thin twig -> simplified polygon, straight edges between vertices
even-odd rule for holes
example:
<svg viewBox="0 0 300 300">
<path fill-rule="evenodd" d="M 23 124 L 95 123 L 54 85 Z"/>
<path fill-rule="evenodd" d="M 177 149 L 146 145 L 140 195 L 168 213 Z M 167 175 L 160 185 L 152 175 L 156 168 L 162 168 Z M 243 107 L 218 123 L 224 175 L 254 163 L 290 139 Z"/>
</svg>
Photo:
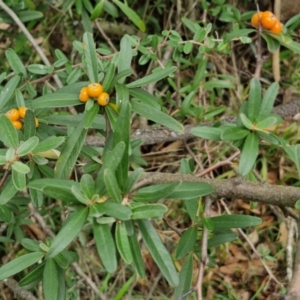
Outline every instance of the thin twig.
<svg viewBox="0 0 300 300">
<path fill-rule="evenodd" d="M 23 289 L 23 288 L 18 285 L 17 281 L 11 278 L 8 278 L 4 280 L 4 284 L 8 287 L 17 295 L 23 299 L 28 300 L 38 300 L 32 293 L 28 291 Z"/>
<path fill-rule="evenodd" d="M 195 288 L 197 292 L 197 299 L 200 300 L 204 299 L 202 293 L 202 289 L 203 281 L 204 271 L 209 260 L 207 250 L 208 250 L 207 245 L 209 230 L 204 226 L 203 225 L 201 244 L 201 254 L 199 266 L 198 276 L 197 283 Z M 212 203 L 212 199 L 210 196 L 206 196 L 205 199 L 205 204 L 204 213 L 203 217 L 208 218 L 210 215 L 210 211 Z"/>
</svg>

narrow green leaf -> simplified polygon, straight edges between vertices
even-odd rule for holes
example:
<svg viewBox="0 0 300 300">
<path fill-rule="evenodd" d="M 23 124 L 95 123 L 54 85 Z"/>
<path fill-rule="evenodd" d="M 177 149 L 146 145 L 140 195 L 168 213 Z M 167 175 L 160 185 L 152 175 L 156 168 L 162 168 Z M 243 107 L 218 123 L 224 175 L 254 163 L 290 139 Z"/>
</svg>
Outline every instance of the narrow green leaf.
<svg viewBox="0 0 300 300">
<path fill-rule="evenodd" d="M 131 68 L 132 55 L 131 40 L 131 39 L 126 33 L 122 38 L 120 42 L 120 50 L 118 64 L 118 71 L 119 73 L 125 70 L 127 70 Z M 118 83 L 123 83 L 125 79 L 126 78 L 119 79 Z"/>
<path fill-rule="evenodd" d="M 103 90 L 107 92 L 107 93 L 111 93 L 110 92 L 112 88 L 111 84 L 113 80 L 115 74 L 116 66 L 113 62 L 110 62 L 107 68 L 107 69 L 103 82 L 102 81 Z"/>
<path fill-rule="evenodd" d="M 130 95 L 137 99 L 141 102 L 149 106 L 153 106 L 151 107 L 156 110 L 161 110 L 160 104 L 158 102 L 156 98 L 147 91 L 143 89 L 139 88 L 131 88 L 128 90 Z"/>
<path fill-rule="evenodd" d="M 238 237 L 237 233 L 231 232 L 227 232 L 225 233 L 218 234 L 210 238 L 209 237 L 207 244 L 208 248 L 216 247 L 217 246 L 224 244 L 228 242 L 230 242 L 238 238 Z"/>
<path fill-rule="evenodd" d="M 12 171 L 12 178 L 14 185 L 16 189 L 21 190 L 25 189 L 26 185 L 26 175 L 24 173 L 20 173 L 13 168 Z"/>
<path fill-rule="evenodd" d="M 16 274 L 37 262 L 44 257 L 45 253 L 43 252 L 36 252 L 32 253 L 26 254 L 15 259 L 4 265 L 0 268 L 0 281 Z"/>
<path fill-rule="evenodd" d="M 89 174 L 83 174 L 80 180 L 80 185 L 81 189 L 86 196 L 90 198 L 96 193 L 95 188 L 95 183 L 93 177 Z"/>
<path fill-rule="evenodd" d="M 90 18 L 92 21 L 99 17 L 102 12 L 104 4 L 105 1 L 103 0 L 101 0 L 94 8 L 93 10 Z"/>
<path fill-rule="evenodd" d="M 181 259 L 185 257 L 194 247 L 197 239 L 197 230 L 195 227 L 191 227 L 185 231 L 182 235 L 180 239 L 176 248 L 176 254 L 175 254 L 177 259 Z"/>
<path fill-rule="evenodd" d="M 6 223 L 10 223 L 12 219 L 12 211 L 7 207 L 9 206 L 4 205 L 0 205 L 0 219 Z"/>
<path fill-rule="evenodd" d="M 152 218 L 162 218 L 164 215 L 168 210 L 168 209 L 165 205 L 161 204 L 142 204 L 144 205 L 140 205 L 132 207 L 132 212 L 131 219 L 135 219 Z"/>
<path fill-rule="evenodd" d="M 133 260 L 132 254 L 128 237 L 127 233 L 126 228 L 125 222 L 119 222 L 118 224 L 117 222 L 115 236 L 117 248 L 122 258 L 127 264 L 131 264 Z"/>
<path fill-rule="evenodd" d="M 181 269 L 179 273 L 179 285 L 175 288 L 174 295 L 174 300 L 186 300 L 188 296 L 182 297 L 182 296 L 190 290 L 192 281 L 193 269 L 193 255 L 191 252 L 191 254 L 187 256 Z"/>
<path fill-rule="evenodd" d="M 135 280 L 136 279 L 136 275 L 135 274 L 131 276 L 122 286 L 119 290 L 115 297 L 114 296 L 113 300 L 120 300 L 124 299 L 124 295 L 128 292 L 130 292 L 130 288 Z"/>
<path fill-rule="evenodd" d="M 7 59 L 10 65 L 14 72 L 18 75 L 23 75 L 25 78 L 27 75 L 27 73 L 25 68 L 21 60 L 14 50 L 10 48 L 11 49 L 6 50 L 5 53 Z"/>
<path fill-rule="evenodd" d="M 183 130 L 183 125 L 165 113 L 161 111 L 157 110 L 154 110 L 153 107 L 137 101 L 131 101 L 132 109 L 132 110 L 140 115 L 157 123 L 167 127 L 177 132 L 182 132 Z"/>
<path fill-rule="evenodd" d="M 44 75 L 51 74 L 53 72 L 54 68 L 53 66 L 48 66 L 40 64 L 29 64 L 27 68 L 29 72 L 33 74 Z"/>
<path fill-rule="evenodd" d="M 70 215 L 64 223 L 61 229 L 58 233 L 50 247 L 48 252 L 47 255 L 48 258 L 52 258 L 54 257 L 62 251 L 74 240 L 81 230 L 85 222 L 88 215 L 88 209 L 84 208 Z"/>
<path fill-rule="evenodd" d="M 239 173 L 243 176 L 247 175 L 252 169 L 253 168 L 258 155 L 259 147 L 259 139 L 257 133 L 253 132 L 250 132 L 245 141 L 242 149 L 241 154 L 239 165 Z"/>
<path fill-rule="evenodd" d="M 45 300 L 57 300 L 59 285 L 60 284 L 58 280 L 58 267 L 55 262 L 54 259 L 48 259 L 46 262 L 43 273 L 43 288 Z"/>
<path fill-rule="evenodd" d="M 112 200 L 113 199 L 116 202 L 122 203 L 122 198 L 121 191 L 117 182 L 115 174 L 109 169 L 105 169 L 104 174 L 104 180 L 105 184 L 108 194 Z"/>
<path fill-rule="evenodd" d="M 175 189 L 177 187 L 182 183 L 178 182 L 175 182 L 173 183 L 159 184 L 153 185 L 146 187 L 141 188 L 135 192 L 133 198 L 135 201 L 142 202 L 155 202 L 161 199 L 165 198 L 172 193 Z"/>
<path fill-rule="evenodd" d="M 196 136 L 199 137 L 215 141 L 220 141 L 221 139 L 221 132 L 220 128 L 217 128 L 205 126 L 197 127 L 195 127 L 191 129 L 191 133 Z"/>
<path fill-rule="evenodd" d="M 221 139 L 225 141 L 232 141 L 239 140 L 244 138 L 249 134 L 249 130 L 243 128 L 237 127 L 232 127 L 225 129 L 221 134 Z"/>
<path fill-rule="evenodd" d="M 115 244 L 110 228 L 107 224 L 99 224 L 94 221 L 93 226 L 93 230 L 94 238 L 96 242 L 96 245 L 99 256 L 105 269 L 110 273 L 114 273 L 117 269 L 116 248 Z"/>
<path fill-rule="evenodd" d="M 158 81 L 170 75 L 175 72 L 176 68 L 175 66 L 171 66 L 164 69 L 162 69 L 144 77 L 137 80 L 126 85 L 129 88 L 135 88 L 147 85 Z"/>
<path fill-rule="evenodd" d="M 113 0 L 113 1 L 123 12 L 142 32 L 145 32 L 146 28 L 146 27 L 143 21 L 142 21 L 137 13 L 129 7 L 121 2 L 117 0 Z"/>
<path fill-rule="evenodd" d="M 149 220 L 143 219 L 145 220 L 137 220 L 137 222 L 145 243 L 154 260 L 164 276 L 171 286 L 176 287 L 179 283 L 179 278 L 171 257 L 168 251 L 163 244 L 159 236 Z"/>
<path fill-rule="evenodd" d="M 267 117 L 271 112 L 273 108 L 274 104 L 274 102 L 278 93 L 279 88 L 279 84 L 276 82 L 275 82 L 271 84 L 265 93 L 263 97 L 263 98 L 257 119 L 260 121 Z"/>
<path fill-rule="evenodd" d="M 39 141 L 38 137 L 34 136 L 25 141 L 26 142 L 21 143 L 16 152 L 19 156 L 23 156 L 31 152 L 36 147 L 39 142 Z"/>
<path fill-rule="evenodd" d="M 250 89 L 249 96 L 247 104 L 247 115 L 248 119 L 252 122 L 256 122 L 258 116 L 260 111 L 261 105 L 261 87 L 260 82 L 257 78 L 253 78 L 250 82 Z"/>
<path fill-rule="evenodd" d="M 124 220 L 129 220 L 132 213 L 130 208 L 120 203 L 110 202 L 112 201 L 106 201 L 106 202 L 93 205 L 94 211 L 94 215 L 92 216 L 96 216 L 97 213 L 99 217 L 100 216 L 105 215 L 121 220 L 126 221 Z"/>
<path fill-rule="evenodd" d="M 211 217 L 210 220 L 214 226 L 214 230 L 227 230 L 231 228 L 242 228 L 259 225 L 262 221 L 261 218 L 256 217 L 254 216 L 233 214 L 231 215 L 224 215 L 215 217 Z"/>
<path fill-rule="evenodd" d="M 6 204 L 10 199 L 12 199 L 17 192 L 18 190 L 15 186 L 12 179 L 10 178 L 8 182 L 5 185 L 0 194 L 0 205 Z"/>
<path fill-rule="evenodd" d="M 125 195 L 129 193 L 132 189 L 136 183 L 137 182 L 144 171 L 143 168 L 138 168 L 136 169 L 130 173 L 127 179 L 124 184 L 123 188 L 123 192 Z"/>
<path fill-rule="evenodd" d="M 44 262 L 37 266 L 21 279 L 18 284 L 22 287 L 28 286 L 30 285 L 31 287 L 35 285 L 42 280 L 44 267 L 45 267 L 45 260 Z"/>
<path fill-rule="evenodd" d="M 126 101 L 122 103 L 119 115 L 117 121 L 118 126 L 116 128 L 114 134 L 114 146 L 120 142 L 124 142 L 125 146 L 124 153 L 121 160 L 119 165 L 116 171 L 116 177 L 118 181 L 120 188 L 122 189 L 126 180 L 128 176 L 129 162 L 129 149 L 130 135 L 131 113 L 130 104 L 123 98 Z"/>
<path fill-rule="evenodd" d="M 67 84 L 71 84 L 76 82 L 78 81 L 82 74 L 82 72 L 81 68 L 74 68 L 71 72 L 67 78 Z"/>
<path fill-rule="evenodd" d="M 279 119 L 274 116 L 270 116 L 260 121 L 256 124 L 256 128 L 258 128 L 262 130 L 266 130 L 265 129 L 274 125 L 277 124 L 278 120 Z"/>
<path fill-rule="evenodd" d="M 30 172 L 30 168 L 25 164 L 19 161 L 14 161 L 11 165 L 14 170 L 20 173 L 25 174 L 29 173 Z"/>
<path fill-rule="evenodd" d="M 3 88 L 0 93 L 0 110 L 8 103 L 12 96 L 20 81 L 20 76 L 13 76 L 13 77 L 9 79 Z M 0 126 L 1 128 L 1 124 Z"/>
<path fill-rule="evenodd" d="M 247 117 L 244 113 L 240 113 L 239 116 L 240 119 L 243 125 L 247 128 L 251 130 L 252 130 L 256 127 L 255 126 Z"/>
<path fill-rule="evenodd" d="M 45 152 L 46 151 L 54 149 L 61 145 L 65 140 L 65 137 L 60 137 L 62 136 L 57 137 L 55 136 L 51 136 L 42 141 L 34 148 L 33 153 Z"/>
<path fill-rule="evenodd" d="M 35 136 L 36 132 L 36 123 L 34 114 L 32 110 L 28 109 L 27 108 L 26 113 L 24 120 L 24 124 L 23 128 L 24 136 L 25 140 L 26 140 L 34 136 Z"/>
<path fill-rule="evenodd" d="M 79 100 L 79 94 L 77 93 L 64 93 L 54 92 L 56 93 L 48 94 L 44 95 L 35 99 L 32 103 L 32 109 L 35 110 L 41 108 L 47 108 L 45 109 L 64 107 L 73 106 L 82 104 Z"/>
<path fill-rule="evenodd" d="M 77 160 L 82 147 L 86 137 L 87 131 L 84 127 L 83 120 L 75 129 L 70 135 L 61 152 L 60 156 L 57 161 L 55 171 L 55 178 L 59 178 L 63 179 L 68 178 L 72 171 Z"/>
<path fill-rule="evenodd" d="M 145 278 L 146 277 L 143 259 L 142 257 L 141 250 L 140 246 L 137 239 L 136 233 L 135 232 L 130 236 L 129 237 L 129 241 L 134 264 L 136 269 L 138 273 L 141 278 Z"/>
<path fill-rule="evenodd" d="M 17 148 L 19 144 L 19 138 L 17 130 L 13 125 L 6 115 L 0 115 L 0 138 L 4 143 L 7 147 L 12 148 Z"/>
<path fill-rule="evenodd" d="M 203 87 L 208 90 L 211 91 L 212 91 L 217 88 L 225 89 L 235 89 L 235 85 L 233 83 L 226 80 L 209 80 L 203 84 Z"/>
<path fill-rule="evenodd" d="M 72 185 L 71 191 L 75 198 L 80 202 L 86 205 L 89 205 L 91 201 L 78 187 L 74 185 L 73 187 Z"/>
<path fill-rule="evenodd" d="M 91 33 L 87 32 L 85 32 L 83 36 L 83 46 L 84 60 L 86 64 L 87 72 L 90 82 L 95 83 L 99 82 L 98 81 L 98 65 L 94 41 Z"/>
<path fill-rule="evenodd" d="M 196 197 L 200 197 L 213 193 L 214 189 L 213 188 L 210 184 L 205 183 L 191 182 L 182 182 L 179 186 L 175 188 L 175 189 L 172 193 L 167 196 L 167 198 L 172 199 L 176 199 L 187 200 L 192 199 Z"/>
<path fill-rule="evenodd" d="M 85 113 L 84 122 L 84 127 L 85 129 L 89 129 L 92 125 L 94 121 L 94 120 L 97 115 L 99 111 L 99 107 L 98 103 L 94 103 L 93 107 L 90 109 Z"/>
</svg>

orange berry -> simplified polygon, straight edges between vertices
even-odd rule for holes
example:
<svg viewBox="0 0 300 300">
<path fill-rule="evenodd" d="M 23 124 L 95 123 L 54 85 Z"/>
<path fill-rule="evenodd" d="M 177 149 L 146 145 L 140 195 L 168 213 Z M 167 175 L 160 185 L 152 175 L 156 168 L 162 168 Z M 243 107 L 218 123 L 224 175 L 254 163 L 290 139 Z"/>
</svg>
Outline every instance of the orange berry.
<svg viewBox="0 0 300 300">
<path fill-rule="evenodd" d="M 275 26 L 275 25 L 278 21 L 278 20 L 275 15 L 271 12 L 270 11 L 266 11 L 262 13 L 261 18 L 261 23 L 262 27 L 266 29 L 270 29 Z"/>
<path fill-rule="evenodd" d="M 22 123 L 19 121 L 12 121 L 12 123 L 15 128 L 20 130 L 21 128 L 22 130 Z"/>
<path fill-rule="evenodd" d="M 37 118 L 35 116 L 35 126 L 38 127 L 39 126 L 39 122 Z"/>
<path fill-rule="evenodd" d="M 99 96 L 103 91 L 103 88 L 101 84 L 97 83 L 92 83 L 88 85 L 87 88 L 88 95 L 91 97 L 95 97 L 95 98 Z"/>
<path fill-rule="evenodd" d="M 109 102 L 110 98 L 108 93 L 104 92 L 100 94 L 97 100 L 98 104 L 102 106 L 106 106 Z"/>
<path fill-rule="evenodd" d="M 251 21 L 251 23 L 253 27 L 257 27 L 259 26 L 259 22 L 261 22 L 262 12 L 258 12 L 260 13 L 256 13 L 252 16 Z"/>
<path fill-rule="evenodd" d="M 7 113 L 6 111 L 6 116 L 12 121 L 17 121 L 19 119 L 20 115 L 18 110 L 16 109 L 13 109 L 9 110 Z"/>
<path fill-rule="evenodd" d="M 272 33 L 276 34 L 280 34 L 282 31 L 282 26 L 283 26 L 281 22 L 280 24 L 279 20 L 270 30 Z"/>
<path fill-rule="evenodd" d="M 86 102 L 89 100 L 88 88 L 87 87 L 83 87 L 80 92 L 79 97 L 79 99 L 80 101 L 85 103 Z"/>
<path fill-rule="evenodd" d="M 21 107 L 17 110 L 19 111 L 19 115 L 21 118 L 25 118 L 26 113 L 27 109 L 26 107 Z"/>
</svg>

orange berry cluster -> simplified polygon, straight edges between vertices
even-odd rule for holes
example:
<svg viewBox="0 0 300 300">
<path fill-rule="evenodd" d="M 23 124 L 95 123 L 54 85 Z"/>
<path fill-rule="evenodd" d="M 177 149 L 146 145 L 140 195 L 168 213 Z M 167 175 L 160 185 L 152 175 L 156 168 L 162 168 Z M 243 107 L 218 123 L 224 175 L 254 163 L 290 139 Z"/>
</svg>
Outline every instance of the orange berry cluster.
<svg viewBox="0 0 300 300">
<path fill-rule="evenodd" d="M 263 28 L 269 30 L 273 33 L 276 34 L 280 34 L 282 31 L 282 25 L 275 15 L 270 11 L 264 11 L 266 12 L 262 12 L 256 13 L 252 16 L 251 21 L 252 26 L 257 27 L 259 26 L 259 22 Z"/>
<path fill-rule="evenodd" d="M 25 117 L 27 108 L 25 107 L 21 107 L 18 109 L 12 109 L 6 112 L 6 116 L 10 119 L 12 123 L 15 128 L 21 130 L 23 126 L 23 120 Z M 39 124 L 39 122 L 37 118 L 35 118 L 35 124 L 37 128 Z"/>
<path fill-rule="evenodd" d="M 79 100 L 84 103 L 88 101 L 91 98 L 96 98 L 99 105 L 102 106 L 106 106 L 109 102 L 110 98 L 108 93 L 104 92 L 103 89 L 102 85 L 99 83 L 91 83 L 87 86 L 82 88 L 79 95 Z"/>
</svg>

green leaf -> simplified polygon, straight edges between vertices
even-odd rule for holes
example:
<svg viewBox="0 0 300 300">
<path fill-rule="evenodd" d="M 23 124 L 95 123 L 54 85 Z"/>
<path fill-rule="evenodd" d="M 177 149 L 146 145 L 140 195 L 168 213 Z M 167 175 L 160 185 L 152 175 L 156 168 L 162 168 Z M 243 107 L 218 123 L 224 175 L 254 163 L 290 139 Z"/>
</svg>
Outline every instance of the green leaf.
<svg viewBox="0 0 300 300">
<path fill-rule="evenodd" d="M 21 143 L 16 152 L 19 156 L 24 156 L 29 153 L 33 151 L 36 146 L 38 145 L 39 141 L 38 137 L 34 136 L 25 141 L 26 142 Z"/>
<path fill-rule="evenodd" d="M 12 148 L 17 148 L 19 144 L 19 138 L 17 130 L 13 125 L 6 115 L 0 115 L 0 138 L 4 143 L 7 147 Z"/>
<path fill-rule="evenodd" d="M 102 12 L 104 4 L 105 1 L 103 0 L 101 0 L 94 8 L 91 14 L 90 18 L 92 21 L 98 18 Z"/>
<path fill-rule="evenodd" d="M 269 35 L 267 34 L 262 34 L 263 39 L 264 39 L 267 43 L 268 50 L 272 53 L 273 53 L 278 50 L 280 46 L 280 42 L 275 39 Z"/>
<path fill-rule="evenodd" d="M 168 210 L 168 209 L 165 205 L 161 204 L 141 204 L 143 205 L 133 206 L 132 208 L 132 212 L 131 219 L 135 219 L 152 218 L 162 218 L 164 215 Z"/>
<path fill-rule="evenodd" d="M 55 262 L 54 259 L 48 259 L 46 262 L 43 273 L 43 288 L 45 300 L 57 300 L 58 292 L 59 288 L 58 273 L 58 267 Z"/>
<path fill-rule="evenodd" d="M 254 132 L 250 132 L 245 141 L 242 149 L 240 158 L 239 167 L 239 173 L 243 176 L 247 175 L 252 169 L 253 168 L 258 155 L 259 147 L 259 140 L 258 135 Z"/>
<path fill-rule="evenodd" d="M 221 132 L 220 128 L 211 127 L 207 126 L 202 126 L 200 127 L 195 127 L 191 129 L 191 133 L 194 135 L 198 137 L 215 141 L 220 141 L 221 139 Z"/>
<path fill-rule="evenodd" d="M 130 89 L 129 90 L 129 94 L 133 96 L 133 97 L 137 99 L 141 102 L 149 106 L 152 106 L 152 108 L 157 110 L 161 110 L 160 104 L 158 102 L 156 98 L 147 91 L 139 88 L 132 88 Z"/>
<path fill-rule="evenodd" d="M 270 35 L 272 38 L 278 40 L 280 44 L 298 54 L 300 54 L 300 44 L 297 42 L 293 41 L 292 37 L 290 35 L 282 34 L 279 35 L 271 33 L 269 30 L 266 34 Z"/>
<path fill-rule="evenodd" d="M 130 208 L 120 203 L 111 202 L 109 201 L 105 201 L 107 202 L 92 205 L 93 216 L 100 216 L 105 215 L 113 217 L 117 219 L 125 221 L 130 219 L 132 213 Z"/>
<path fill-rule="evenodd" d="M 71 191 L 75 198 L 80 202 L 86 205 L 89 205 L 91 201 L 78 187 L 74 185 L 73 187 L 72 185 Z"/>
<path fill-rule="evenodd" d="M 16 274 L 37 262 L 44 257 L 45 253 L 43 252 L 36 252 L 32 253 L 26 254 L 15 259 L 4 265 L 0 268 L 0 281 Z"/>
<path fill-rule="evenodd" d="M 254 216 L 245 215 L 233 214 L 231 215 L 224 215 L 215 217 L 211 217 L 210 220 L 214 226 L 214 230 L 227 230 L 231 228 L 242 228 L 259 225 L 263 221 L 259 218 Z"/>
<path fill-rule="evenodd" d="M 5 53 L 7 60 L 14 72 L 18 75 L 23 75 L 25 78 L 27 75 L 27 73 L 25 68 L 21 60 L 14 50 L 10 48 L 11 49 L 6 50 Z"/>
<path fill-rule="evenodd" d="M 231 32 L 226 34 L 224 40 L 225 44 L 226 43 L 234 39 L 239 38 L 244 36 L 248 36 L 250 33 L 255 32 L 255 29 L 233 29 L 235 30 Z"/>
<path fill-rule="evenodd" d="M 10 199 L 12 199 L 17 192 L 18 190 L 15 186 L 12 179 L 9 179 L 9 180 L 1 191 L 0 196 L 0 205 L 6 204 Z"/>
<path fill-rule="evenodd" d="M 270 116 L 260 121 L 256 124 L 256 128 L 258 128 L 262 130 L 264 130 L 278 123 L 278 118 L 274 116 Z"/>
<path fill-rule="evenodd" d="M 195 227 L 191 227 L 185 231 L 182 235 L 177 245 L 176 250 L 176 254 L 175 254 L 177 259 L 181 259 L 185 257 L 194 247 L 197 239 L 197 230 Z"/>
<path fill-rule="evenodd" d="M 115 244 L 110 228 L 107 224 L 99 224 L 94 221 L 93 226 L 93 230 L 94 238 L 96 242 L 96 245 L 99 256 L 105 269 L 110 273 L 114 273 L 117 269 L 116 248 Z"/>
<path fill-rule="evenodd" d="M 135 231 L 130 237 L 129 235 L 129 241 L 134 264 L 136 269 L 138 273 L 141 278 L 145 278 L 146 277 L 143 259 L 141 253 L 140 245 L 139 245 Z"/>
<path fill-rule="evenodd" d="M 182 132 L 183 130 L 183 125 L 165 113 L 158 110 L 153 109 L 153 107 L 137 101 L 133 101 L 131 102 L 132 108 L 132 110 L 140 115 L 157 123 L 167 127 L 173 130 L 178 132 Z"/>
<path fill-rule="evenodd" d="M 146 27 L 143 21 L 142 21 L 137 13 L 129 7 L 121 2 L 117 0 L 113 0 L 113 1 L 123 12 L 142 32 L 145 32 L 146 28 Z"/>
<path fill-rule="evenodd" d="M 144 171 L 143 168 L 138 168 L 136 169 L 130 173 L 127 179 L 124 184 L 123 191 L 123 192 L 125 195 L 129 193 L 137 182 Z"/>
<path fill-rule="evenodd" d="M 158 184 L 145 187 L 141 188 L 134 193 L 133 200 L 141 202 L 155 202 L 161 199 L 165 198 L 173 192 L 175 188 L 179 186 L 182 183 L 178 182 L 173 182 L 175 183 Z"/>
<path fill-rule="evenodd" d="M 64 93 L 54 92 L 56 93 L 46 94 L 44 95 L 35 99 L 32 103 L 32 109 L 34 110 L 42 108 L 47 108 L 45 109 L 64 107 L 73 106 L 82 104 L 79 100 L 79 94 L 77 93 Z"/>
<path fill-rule="evenodd" d="M 24 137 L 26 140 L 34 136 L 35 136 L 36 132 L 36 123 L 34 114 L 32 110 L 28 109 L 27 108 L 26 113 L 24 120 L 23 133 L 24 131 Z"/>
<path fill-rule="evenodd" d="M 24 173 L 20 173 L 16 170 L 13 167 L 12 172 L 12 178 L 14 185 L 16 188 L 17 189 L 21 191 L 21 190 L 25 189 L 26 185 L 26 175 Z"/>
<path fill-rule="evenodd" d="M 127 233 L 125 222 L 119 222 L 118 224 L 117 222 L 115 236 L 117 248 L 122 258 L 127 264 L 131 264 L 133 260 L 132 254 L 130 246 L 129 239 Z"/>
<path fill-rule="evenodd" d="M 122 38 L 120 42 L 120 48 L 118 64 L 118 71 L 119 73 L 125 70 L 127 70 L 131 68 L 132 54 L 131 43 L 131 39 L 129 35 L 125 34 Z M 123 83 L 125 79 L 126 78 L 121 78 L 123 79 L 119 79 L 119 83 Z"/>
<path fill-rule="evenodd" d="M 188 200 L 196 197 L 200 197 L 213 193 L 214 191 L 213 187 L 209 184 L 205 183 L 193 182 L 182 182 L 179 186 L 175 188 L 175 189 L 172 193 L 167 196 L 167 198 L 172 199 Z"/>
<path fill-rule="evenodd" d="M 184 45 L 183 51 L 186 55 L 190 54 L 193 48 L 193 44 L 191 42 L 187 41 Z"/>
<path fill-rule="evenodd" d="M 239 140 L 244 138 L 249 134 L 249 130 L 238 127 L 230 127 L 226 129 L 221 133 L 221 139 L 225 141 L 232 141 Z"/>
<path fill-rule="evenodd" d="M 190 290 L 192 281 L 193 269 L 193 254 L 189 254 L 191 255 L 188 255 L 179 273 L 179 285 L 175 288 L 174 295 L 174 300 L 183 300 L 187 299 L 188 296 L 184 297 L 181 297 L 185 294 Z"/>
<path fill-rule="evenodd" d="M 52 258 L 54 257 L 62 251 L 74 240 L 81 230 L 87 218 L 88 214 L 88 210 L 89 209 L 86 208 L 79 210 L 70 215 L 64 223 L 62 227 L 55 238 L 54 238 L 53 242 L 50 247 L 48 252 L 47 255 L 48 258 Z"/>
<path fill-rule="evenodd" d="M 238 234 L 233 232 L 228 232 L 230 233 L 224 232 L 226 233 L 223 233 L 216 235 L 211 238 L 209 238 L 207 243 L 208 248 L 212 248 L 232 241 L 238 238 Z"/>
<path fill-rule="evenodd" d="M 257 78 L 253 78 L 250 82 L 250 89 L 249 96 L 247 104 L 247 115 L 248 119 L 252 122 L 256 122 L 258 116 L 260 111 L 261 105 L 261 87 L 260 82 Z"/>
<path fill-rule="evenodd" d="M 164 276 L 171 286 L 175 287 L 179 284 L 179 280 L 178 275 L 169 252 L 165 247 L 162 242 L 159 236 L 149 220 L 143 219 L 145 220 L 138 220 L 136 221 L 138 225 L 142 235 L 144 241 L 149 251 L 160 270 Z"/>
<path fill-rule="evenodd" d="M 177 67 L 173 66 L 169 67 L 164 68 L 166 69 L 162 69 L 144 77 L 137 80 L 126 85 L 129 88 L 135 88 L 147 85 L 158 81 L 174 73 Z"/>
<path fill-rule="evenodd" d="M 109 197 L 115 201 L 120 203 L 122 202 L 122 198 L 121 191 L 120 189 L 117 181 L 114 172 L 109 169 L 105 169 L 104 174 L 104 181 Z"/>
<path fill-rule="evenodd" d="M 224 80 L 210 80 L 206 82 L 203 85 L 204 88 L 209 91 L 212 91 L 217 88 L 225 89 L 234 89 L 236 88 L 234 84 L 228 81 Z"/>
<path fill-rule="evenodd" d="M 64 179 L 69 177 L 72 171 L 77 160 L 82 147 L 86 137 L 87 131 L 84 127 L 84 123 L 82 120 L 81 122 L 70 135 L 61 152 L 60 156 L 57 161 L 55 171 L 55 178 L 59 178 Z"/>
<path fill-rule="evenodd" d="M 95 83 L 99 82 L 98 81 L 98 65 L 94 41 L 91 33 L 87 32 L 85 32 L 83 36 L 83 52 L 84 56 L 83 58 L 86 64 L 87 72 L 90 82 Z"/>
<path fill-rule="evenodd" d="M 10 223 L 12 220 L 12 213 L 10 209 L 5 205 L 0 205 L 0 217 L 1 221 L 4 221 L 6 223 Z"/>
<path fill-rule="evenodd" d="M 44 262 L 37 266 L 21 279 L 18 284 L 22 287 L 25 286 L 33 286 L 35 285 L 42 280 L 43 272 L 45 265 L 45 260 Z"/>
<path fill-rule="evenodd" d="M 95 193 L 95 183 L 93 177 L 89 174 L 83 174 L 80 180 L 80 186 L 82 191 L 87 197 L 92 198 L 92 197 Z"/>
<path fill-rule="evenodd" d="M 20 76 L 13 76 L 13 77 L 9 79 L 3 88 L 0 93 L 0 110 L 8 103 L 16 89 L 20 81 Z M 1 124 L 0 126 L 1 128 Z"/>
<path fill-rule="evenodd" d="M 110 62 L 107 68 L 107 69 L 103 82 L 102 81 L 103 90 L 107 92 L 107 93 L 111 93 L 110 92 L 112 88 L 112 86 L 111 84 L 113 80 L 115 74 L 116 66 L 113 62 Z"/>
<path fill-rule="evenodd" d="M 30 172 L 30 168 L 25 164 L 19 161 L 14 161 L 11 165 L 13 170 L 17 171 L 19 173 L 26 174 Z"/>
<path fill-rule="evenodd" d="M 271 84 L 265 93 L 263 97 L 263 98 L 257 119 L 260 121 L 267 117 L 271 112 L 273 108 L 274 104 L 274 102 L 278 93 L 279 88 L 279 84 L 276 82 L 275 82 Z"/>
<path fill-rule="evenodd" d="M 54 149 L 61 145 L 65 140 L 65 137 L 60 137 L 62 136 L 57 137 L 55 136 L 51 136 L 42 141 L 34 148 L 33 153 L 45 152 L 46 151 Z"/>
<path fill-rule="evenodd" d="M 82 72 L 81 68 L 77 68 L 73 69 L 69 75 L 66 80 L 67 82 L 67 84 L 71 84 L 77 82 L 81 76 L 82 74 Z"/>
<path fill-rule="evenodd" d="M 94 104 L 91 109 L 88 110 L 85 115 L 84 120 L 84 127 L 85 129 L 89 129 L 92 125 L 93 122 L 99 111 L 99 107 L 98 103 L 94 103 Z"/>
<path fill-rule="evenodd" d="M 247 128 L 251 130 L 254 130 L 255 126 L 247 117 L 244 113 L 240 113 L 239 116 L 240 119 L 243 125 Z"/>
<path fill-rule="evenodd" d="M 125 146 L 124 153 L 118 166 L 116 172 L 116 177 L 120 187 L 122 189 L 126 180 L 128 176 L 129 162 L 129 152 L 130 132 L 131 116 L 131 112 L 129 103 L 123 98 L 126 101 L 122 103 L 119 115 L 117 121 L 118 126 L 116 128 L 114 134 L 114 146 L 120 142 L 124 142 Z"/>
<path fill-rule="evenodd" d="M 33 74 L 44 75 L 50 74 L 54 71 L 54 67 L 52 66 L 48 66 L 40 64 L 29 64 L 27 68 L 29 72 Z"/>
</svg>

